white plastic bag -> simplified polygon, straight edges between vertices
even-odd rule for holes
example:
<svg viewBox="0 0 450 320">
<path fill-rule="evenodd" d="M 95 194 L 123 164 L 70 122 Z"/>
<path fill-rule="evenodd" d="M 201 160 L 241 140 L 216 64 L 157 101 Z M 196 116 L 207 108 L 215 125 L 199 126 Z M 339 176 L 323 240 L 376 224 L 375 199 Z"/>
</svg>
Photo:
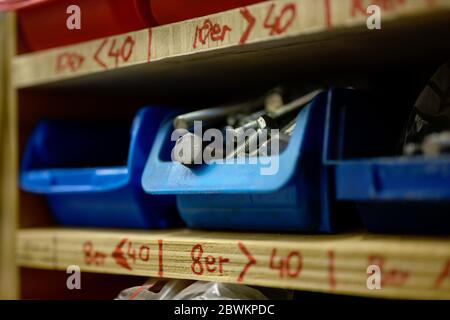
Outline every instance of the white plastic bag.
<svg viewBox="0 0 450 320">
<path fill-rule="evenodd" d="M 144 285 L 123 290 L 115 300 L 267 300 L 267 297 L 258 290 L 244 285 L 200 281 L 182 280 L 171 280 L 149 279 Z"/>
<path fill-rule="evenodd" d="M 170 300 L 174 298 L 177 294 L 187 287 L 193 283 L 193 281 L 187 280 L 171 280 L 167 281 L 158 279 L 149 279 L 144 285 L 140 286 L 133 287 L 123 290 L 118 296 L 115 300 Z"/>
<path fill-rule="evenodd" d="M 178 293 L 173 299 L 176 300 L 267 300 L 267 297 L 263 295 L 260 291 L 245 285 L 232 284 L 212 282 L 197 281 Z"/>
</svg>

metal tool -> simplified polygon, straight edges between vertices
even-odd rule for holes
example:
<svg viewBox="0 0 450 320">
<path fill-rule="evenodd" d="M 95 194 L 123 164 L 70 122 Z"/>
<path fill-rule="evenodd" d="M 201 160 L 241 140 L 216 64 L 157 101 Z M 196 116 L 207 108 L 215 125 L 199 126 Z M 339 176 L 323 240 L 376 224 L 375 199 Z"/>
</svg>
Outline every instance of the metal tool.
<svg viewBox="0 0 450 320">
<path fill-rule="evenodd" d="M 237 137 L 239 137 L 245 134 L 246 130 L 253 129 L 258 133 L 250 135 L 247 141 L 242 142 L 234 151 L 226 155 L 227 160 L 228 159 L 236 157 L 242 154 L 244 150 L 248 149 L 249 144 L 255 141 L 250 139 L 257 139 L 262 129 L 276 129 L 280 128 L 282 121 L 277 121 L 293 112 L 297 110 L 308 103 L 322 91 L 320 90 L 316 90 L 295 100 L 288 104 L 278 109 L 274 112 L 270 114 L 264 115 L 234 130 Z M 276 137 L 270 137 L 277 140 L 281 143 L 283 148 L 285 148 L 289 142 L 289 138 L 295 127 L 295 119 L 292 120 L 283 128 L 281 133 Z M 252 151 L 250 155 L 253 156 L 258 155 L 258 151 Z M 265 146 L 267 149 L 267 141 Z"/>
<path fill-rule="evenodd" d="M 238 127 L 242 126 L 249 122 L 253 121 L 262 116 L 266 114 L 266 110 L 261 110 L 248 114 L 241 113 L 230 115 L 227 119 L 227 123 L 229 126 Z"/>
<path fill-rule="evenodd" d="M 266 112 L 269 113 L 274 112 L 280 108 L 284 105 L 284 101 L 283 97 L 285 93 L 285 91 L 283 87 L 276 87 L 268 92 L 265 98 L 264 103 L 264 107 Z"/>
<path fill-rule="evenodd" d="M 408 156 L 419 155 L 422 153 L 421 146 L 422 145 L 410 142 L 406 144 L 405 144 L 403 148 L 403 153 Z"/>
<path fill-rule="evenodd" d="M 263 116 L 261 116 L 256 119 L 251 121 L 247 123 L 242 126 L 235 129 L 234 130 L 237 134 L 244 132 L 249 129 L 255 129 L 255 130 L 259 129 L 263 129 L 267 128 L 268 124 L 265 117 Z"/>
<path fill-rule="evenodd" d="M 298 112 L 298 109 L 310 102 L 316 96 L 323 90 L 316 90 L 308 94 L 296 99 L 289 103 L 281 106 L 277 104 L 282 100 L 281 91 L 275 91 L 271 95 L 281 95 L 278 97 L 271 97 L 278 102 L 273 102 L 272 107 L 273 112 L 268 113 L 264 110 L 262 110 L 248 114 L 256 108 L 261 108 L 264 103 L 269 103 L 260 99 L 236 105 L 199 110 L 176 117 L 174 121 L 174 127 L 177 129 L 189 129 L 193 127 L 195 121 L 202 121 L 203 127 L 209 127 L 217 124 L 224 123 L 227 119 L 229 125 L 225 127 L 225 133 L 231 130 L 232 141 L 225 141 L 223 150 L 217 150 L 215 158 L 218 156 L 226 159 L 230 159 L 247 155 L 253 156 L 257 156 L 259 152 L 258 149 L 264 149 L 269 154 L 276 154 L 288 146 L 289 139 L 295 128 L 296 120 L 291 117 L 294 112 Z M 181 163 L 187 165 L 199 164 L 203 163 L 203 153 L 206 145 L 202 140 L 202 138 L 192 133 L 187 133 L 178 139 L 172 152 L 173 160 Z M 265 130 L 272 129 L 281 129 L 280 133 L 270 137 L 260 147 L 255 150 L 250 150 L 250 146 L 252 146 L 260 140 L 261 133 Z M 229 121 L 233 117 L 240 126 L 236 128 L 231 127 Z M 275 140 L 278 145 L 280 150 L 271 150 Z M 227 153 L 227 147 L 233 146 L 232 151 Z M 235 148 L 236 138 L 239 143 Z M 254 130 L 248 134 L 249 129 Z M 230 136 L 226 134 L 227 139 Z M 239 112 L 239 116 L 235 115 Z"/>
<path fill-rule="evenodd" d="M 268 128 L 268 124 L 265 117 L 263 116 L 249 122 L 238 128 L 232 130 L 231 135 L 233 137 L 233 141 L 226 141 L 226 145 L 232 144 L 234 148 L 234 144 L 236 137 L 237 141 L 240 142 L 233 151 L 226 154 L 225 159 L 231 159 L 236 157 L 240 157 L 244 155 L 248 152 L 249 146 L 258 141 L 258 138 L 262 131 L 263 130 Z M 249 136 L 245 136 L 248 130 L 253 130 Z M 228 138 L 228 134 L 226 137 Z"/>
<path fill-rule="evenodd" d="M 244 136 L 242 141 L 243 142 L 239 144 L 234 148 L 233 148 L 231 152 L 227 153 L 226 152 L 225 158 L 227 159 L 231 159 L 245 156 L 247 154 L 250 152 L 253 152 L 253 150 L 249 150 L 251 145 L 252 146 L 257 146 L 257 143 L 260 136 L 263 132 L 264 129 L 262 129 L 258 128 L 258 129 L 252 131 L 251 134 L 246 137 Z M 231 142 L 232 143 L 234 147 L 234 140 L 232 141 L 226 141 L 228 146 Z M 254 149 L 258 150 L 258 147 Z"/>
<path fill-rule="evenodd" d="M 203 148 L 203 143 L 202 138 L 192 133 L 187 133 L 180 137 L 176 142 L 174 147 L 172 151 L 172 159 L 177 162 L 187 165 L 202 164 Z"/>
<path fill-rule="evenodd" d="M 450 154 L 450 131 L 445 131 L 443 132 L 438 132 L 430 134 L 425 136 L 422 143 L 416 143 L 410 142 L 404 145 L 403 152 L 406 156 L 423 155 L 431 157 L 439 156 L 443 154 Z"/>
<path fill-rule="evenodd" d="M 210 127 L 219 124 L 227 119 L 228 116 L 234 114 L 238 112 L 250 112 L 258 108 L 261 108 L 263 104 L 263 100 L 261 98 L 253 101 L 238 104 L 222 106 L 213 108 L 198 110 L 181 115 L 177 116 L 173 121 L 173 125 L 175 129 L 190 129 L 194 126 L 194 121 L 202 121 L 202 125 L 205 127 Z"/>
<path fill-rule="evenodd" d="M 298 112 L 298 109 L 304 106 L 312 100 L 316 96 L 322 91 L 320 90 L 316 90 L 291 102 L 278 109 L 274 112 L 260 116 L 260 117 L 247 123 L 242 126 L 235 129 L 236 133 L 241 134 L 239 133 L 244 132 L 248 129 L 266 129 L 264 128 L 279 129 L 285 127 L 286 117 L 289 121 L 287 130 L 291 126 L 295 126 L 295 119 L 293 120 L 289 118 L 293 112 Z M 291 132 L 294 128 L 290 128 Z"/>
<path fill-rule="evenodd" d="M 279 118 L 299 109 L 300 107 L 304 106 L 315 98 L 319 93 L 323 91 L 322 89 L 318 89 L 311 92 L 301 97 L 296 99 L 285 105 L 272 112 L 268 115 L 275 119 Z"/>
<path fill-rule="evenodd" d="M 295 130 L 297 119 L 293 119 L 293 120 L 284 127 L 283 127 L 281 131 L 282 133 L 287 135 L 290 136 L 292 135 L 294 130 Z"/>
<path fill-rule="evenodd" d="M 296 118 L 287 125 L 278 133 L 272 136 L 263 143 L 257 149 L 252 151 L 249 155 L 251 157 L 259 156 L 260 155 L 267 156 L 276 155 L 282 153 L 287 147 L 289 143 L 291 135 L 292 135 L 294 130 L 296 126 Z M 274 141 L 277 140 L 278 150 L 273 150 Z"/>
<path fill-rule="evenodd" d="M 425 137 L 421 148 L 424 155 L 429 156 L 438 156 L 443 154 L 450 153 L 450 131 L 443 131 L 445 132 L 435 133 L 431 134 Z"/>
</svg>

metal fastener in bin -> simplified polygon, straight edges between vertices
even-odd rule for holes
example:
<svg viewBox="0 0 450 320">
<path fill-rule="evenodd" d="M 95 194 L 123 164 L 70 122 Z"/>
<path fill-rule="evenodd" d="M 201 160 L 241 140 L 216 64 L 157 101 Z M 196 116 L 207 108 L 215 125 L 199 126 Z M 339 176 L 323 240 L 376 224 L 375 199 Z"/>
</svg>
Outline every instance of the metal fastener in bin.
<svg viewBox="0 0 450 320">
<path fill-rule="evenodd" d="M 299 112 L 296 125 L 288 146 L 281 154 L 268 157 L 260 157 L 256 164 L 224 164 L 216 163 L 194 167 L 188 167 L 170 160 L 170 151 L 175 142 L 171 142 L 172 124 L 169 120 L 161 126 L 150 154 L 142 178 L 142 186 L 147 193 L 156 194 L 177 195 L 177 204 L 181 216 L 188 226 L 194 228 L 271 230 L 333 232 L 334 224 L 329 208 L 327 170 L 322 164 L 323 131 L 325 120 L 325 109 L 328 96 L 325 92 L 319 95 Z M 262 175 L 260 170 L 271 161 L 278 161 L 278 169 L 274 174 Z"/>
<path fill-rule="evenodd" d="M 143 168 L 161 121 L 168 115 L 166 110 L 156 107 L 148 107 L 140 110 L 135 117 L 130 131 L 130 127 L 121 125 L 107 126 L 96 124 L 54 122 L 46 121 L 39 124 L 31 135 L 25 150 L 21 165 L 20 186 L 25 191 L 46 196 L 51 210 L 60 224 L 75 226 L 144 228 L 164 228 L 180 223 L 176 213 L 175 198 L 170 196 L 152 196 L 144 193 L 140 184 Z"/>
<path fill-rule="evenodd" d="M 329 105 L 327 112 L 326 138 L 324 156 L 324 162 L 334 170 L 336 196 L 337 200 L 354 202 L 365 226 L 370 232 L 397 233 L 450 234 L 450 156 L 446 155 L 432 158 L 423 156 L 390 156 L 385 151 L 389 143 L 397 141 L 396 137 L 389 134 L 389 127 L 396 124 L 387 124 L 386 110 L 391 110 L 378 105 L 371 107 L 370 97 L 350 91 L 335 92 L 334 101 L 338 101 L 337 105 Z"/>
</svg>

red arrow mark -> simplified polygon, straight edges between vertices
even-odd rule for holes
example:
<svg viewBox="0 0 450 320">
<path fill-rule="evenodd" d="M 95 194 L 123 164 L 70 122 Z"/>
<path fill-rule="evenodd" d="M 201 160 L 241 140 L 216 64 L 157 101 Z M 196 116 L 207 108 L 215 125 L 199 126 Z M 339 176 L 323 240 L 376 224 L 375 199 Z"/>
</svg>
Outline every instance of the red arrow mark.
<svg viewBox="0 0 450 320">
<path fill-rule="evenodd" d="M 99 55 L 102 51 L 104 47 L 108 41 L 108 39 L 104 39 L 100 46 L 98 48 L 94 55 L 94 60 L 101 66 L 105 69 L 108 69 L 107 65 L 99 58 Z"/>
<path fill-rule="evenodd" d="M 127 238 L 123 238 L 113 251 L 112 256 L 115 260 L 118 265 L 122 267 L 131 271 L 132 269 L 129 265 L 126 258 L 124 256 L 124 252 L 123 254 L 122 248 L 125 244 L 127 242 Z"/>
<path fill-rule="evenodd" d="M 444 267 L 444 268 L 436 280 L 434 286 L 435 289 L 439 288 L 445 279 L 445 278 L 450 277 L 450 260 L 449 260 Z"/>
<path fill-rule="evenodd" d="M 248 23 L 248 25 L 246 29 L 241 36 L 239 44 L 244 44 L 247 40 L 251 31 L 253 28 L 255 24 L 256 20 L 254 17 L 246 7 L 244 7 L 240 9 L 240 12 L 241 14 Z"/>
<path fill-rule="evenodd" d="M 248 261 L 241 272 L 237 280 L 237 282 L 242 282 L 245 275 L 248 270 L 252 265 L 256 264 L 256 260 L 251 254 L 242 242 L 238 242 L 239 249 L 245 254 L 248 259 Z"/>
</svg>

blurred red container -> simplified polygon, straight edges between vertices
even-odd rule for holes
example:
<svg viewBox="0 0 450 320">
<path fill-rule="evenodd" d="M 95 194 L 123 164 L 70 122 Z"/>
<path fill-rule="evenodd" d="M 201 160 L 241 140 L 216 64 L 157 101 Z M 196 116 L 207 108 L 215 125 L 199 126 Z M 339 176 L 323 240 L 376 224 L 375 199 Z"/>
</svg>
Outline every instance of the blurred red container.
<svg viewBox="0 0 450 320">
<path fill-rule="evenodd" d="M 0 0 L 0 11 L 8 11 L 17 10 L 24 7 L 35 4 L 48 1 L 49 0 Z"/>
<path fill-rule="evenodd" d="M 161 25 L 207 15 L 231 9 L 264 1 L 266 0 L 147 0 L 150 2 L 153 15 L 157 23 Z"/>
<path fill-rule="evenodd" d="M 18 15 L 20 30 L 25 41 L 30 50 L 40 50 L 89 40 L 102 37 L 114 35 L 141 29 L 155 25 L 148 0 L 35 0 L 33 1 L 28 1 L 25 7 L 18 5 Z M 69 30 L 66 25 L 66 21 L 69 15 L 65 12 L 70 5 L 76 5 L 80 7 L 81 15 L 81 30 Z"/>
</svg>

